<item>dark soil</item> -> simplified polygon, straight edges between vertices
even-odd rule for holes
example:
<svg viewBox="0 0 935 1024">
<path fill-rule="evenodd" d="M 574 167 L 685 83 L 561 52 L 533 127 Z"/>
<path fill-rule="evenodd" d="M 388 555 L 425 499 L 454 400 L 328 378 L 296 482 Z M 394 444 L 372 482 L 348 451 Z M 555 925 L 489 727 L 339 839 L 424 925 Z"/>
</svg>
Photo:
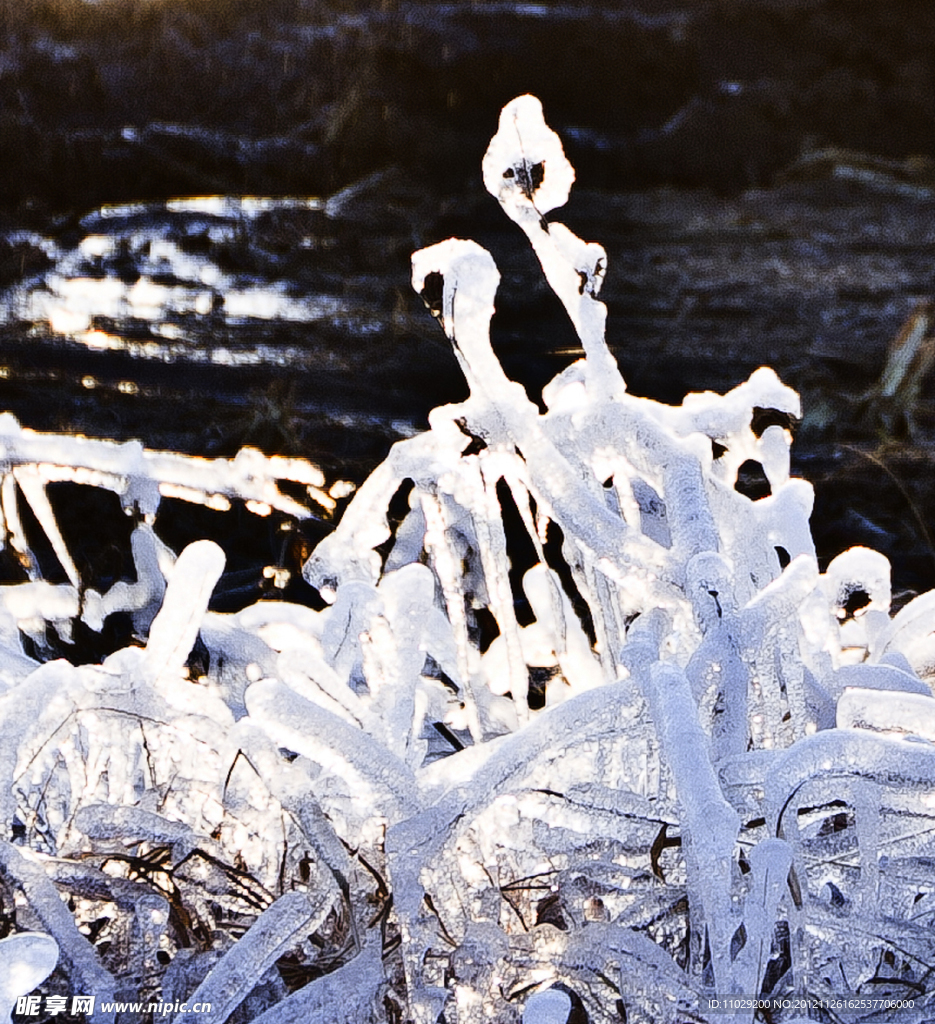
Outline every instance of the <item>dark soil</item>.
<svg viewBox="0 0 935 1024">
<path fill-rule="evenodd" d="M 82 236 L 81 217 L 101 205 L 207 194 L 328 195 L 375 174 L 328 223 L 313 229 L 298 214 L 268 218 L 223 251 L 206 243 L 206 255 L 247 275 L 354 298 L 381 327 L 365 337 L 348 325 L 266 324 L 262 340 L 307 352 L 301 366 L 240 368 L 142 361 L 86 348 L 19 323 L 0 332 L 0 404 L 31 426 L 145 440 L 149 444 L 215 455 L 248 443 L 316 458 L 333 474 L 362 479 L 398 434 L 394 420 L 418 427 L 431 407 L 464 394 L 454 358 L 408 286 L 410 251 L 450 235 L 474 237 L 493 251 L 504 274 L 494 339 L 508 371 L 535 393 L 577 353 L 577 341 L 520 237 L 481 188 L 479 166 L 502 104 L 521 92 L 536 92 L 577 170 L 579 186 L 558 218 L 608 249 L 609 338 L 632 392 L 676 402 L 689 390 L 730 388 L 766 362 L 803 394 L 806 415 L 797 439 L 797 469 L 818 486 L 813 528 L 823 559 L 856 542 L 878 547 L 893 559 L 897 590 L 908 592 L 935 586 L 935 558 L 924 512 L 934 499 L 932 389 L 926 379 L 905 409 L 881 401 L 877 387 L 889 344 L 916 303 L 935 292 L 935 7 L 926 0 L 709 0 L 636 0 L 626 3 L 297 3 L 291 0 L 0 0 L 0 289 L 30 280 L 48 268 L 42 252 L 12 234 L 26 227 L 72 245 Z M 311 253 L 295 246 L 312 229 L 329 243 Z M 117 390 L 125 379 L 139 384 L 134 395 Z"/>
<path fill-rule="evenodd" d="M 625 3 L 543 3 L 325 2 L 287 0 L 4 0 L 0 6 L 0 110 L 0 192 L 7 207 L 40 203 L 60 208 L 90 208 L 104 203 L 190 192 L 327 193 L 391 162 L 448 184 L 471 179 L 503 103 L 527 90 L 542 98 L 552 124 L 564 132 L 572 162 L 589 185 L 612 191 L 666 185 L 733 191 L 767 184 L 805 149 L 834 145 L 901 160 L 914 155 L 935 158 L 935 8 L 925 0 L 631 0 Z"/>
</svg>

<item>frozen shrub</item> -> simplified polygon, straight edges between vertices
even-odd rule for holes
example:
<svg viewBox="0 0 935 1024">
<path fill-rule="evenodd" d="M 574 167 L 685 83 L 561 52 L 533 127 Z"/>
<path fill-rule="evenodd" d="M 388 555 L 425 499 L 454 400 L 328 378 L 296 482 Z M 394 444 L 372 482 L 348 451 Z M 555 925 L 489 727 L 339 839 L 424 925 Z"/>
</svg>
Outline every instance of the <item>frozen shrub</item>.
<svg viewBox="0 0 935 1024">
<path fill-rule="evenodd" d="M 0 853 L 0 894 L 19 891 L 14 927 L 53 935 L 72 984 L 212 1001 L 212 1021 L 540 1022 L 585 1013 L 591 1022 L 707 1020 L 709 996 L 760 996 L 788 1000 L 770 1019 L 803 1020 L 794 999 L 862 995 L 838 1020 L 915 1020 L 930 1005 L 935 841 L 935 601 L 926 594 L 890 618 L 889 565 L 880 554 L 854 547 L 820 573 L 809 529 L 813 489 L 788 473 L 791 430 L 800 413 L 798 396 L 765 367 L 725 395 L 691 394 L 675 407 L 631 396 L 604 341 L 604 250 L 545 216 L 564 204 L 575 175 L 534 97 L 509 103 L 482 165 L 486 187 L 530 240 L 587 353 L 544 389 L 544 414 L 502 370 L 488 338 L 499 276 L 491 255 L 473 241 L 450 239 L 413 254 L 413 282 L 449 339 L 471 390 L 465 402 L 433 410 L 428 432 L 395 445 L 303 567 L 327 608 L 264 601 L 230 616 L 205 610 L 224 559 L 207 541 L 170 553 L 143 519 L 133 537 L 138 581 L 92 597 L 83 587 L 41 494 L 46 464 L 81 465 L 105 487 L 130 479 L 146 503 L 181 466 L 102 448 L 89 466 L 66 439 L 44 441 L 57 457 L 22 452 L 39 441 L 11 432 L 4 478 L 18 482 L 68 570 L 69 585 L 0 594 L 8 670 L 0 710 L 7 742 L 0 753 L 0 799 L 7 836 Z M 115 609 L 131 610 L 147 647 L 119 651 L 97 667 L 31 663 L 19 646 L 19 630 L 70 623 L 80 612 L 94 629 Z M 197 492 L 276 501 L 275 468 L 259 461 L 246 483 L 232 465 L 200 468 Z M 204 678 L 184 678 L 185 659 L 199 634 L 211 660 Z M 747 495 L 741 477 L 752 465 L 762 478 L 759 494 Z M 323 483 L 298 464 L 288 469 L 320 494 Z M 54 895 L 72 893 L 73 915 Z"/>
</svg>

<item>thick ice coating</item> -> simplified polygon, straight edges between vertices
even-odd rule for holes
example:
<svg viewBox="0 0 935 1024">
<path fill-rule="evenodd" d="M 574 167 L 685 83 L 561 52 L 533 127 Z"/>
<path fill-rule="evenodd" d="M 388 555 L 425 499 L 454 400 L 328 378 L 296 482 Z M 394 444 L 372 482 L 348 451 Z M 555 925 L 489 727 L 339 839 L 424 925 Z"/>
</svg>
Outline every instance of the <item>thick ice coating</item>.
<svg viewBox="0 0 935 1024">
<path fill-rule="evenodd" d="M 473 240 L 447 239 L 413 254 L 412 282 L 451 344 L 470 390 L 465 401 L 432 410 L 427 431 L 396 444 L 303 563 L 309 606 L 268 599 L 229 615 L 208 607 L 226 556 L 208 540 L 171 551 L 154 515 L 163 496 L 301 518 L 312 511 L 291 496 L 301 486 L 323 516 L 348 489 L 329 487 L 313 464 L 245 450 L 232 460 L 201 460 L 100 441 L 35 434 L 0 416 L 0 533 L 27 579 L 0 588 L 0 917 L 14 933 L 0 942 L 0 1024 L 30 987 L 57 985 L 109 997 L 143 985 L 167 1000 L 212 1002 L 208 1021 L 508 1024 L 722 1021 L 707 1000 L 731 995 L 777 998 L 776 1024 L 803 1020 L 794 999 L 882 998 L 887 1021 L 916 1020 L 932 1002 L 935 953 L 935 595 L 922 595 L 892 616 L 889 562 L 877 552 L 851 547 L 821 571 L 810 532 L 813 488 L 790 474 L 799 396 L 764 367 L 723 395 L 695 392 L 673 407 L 629 393 L 604 335 L 606 251 L 546 217 L 566 202 L 575 175 L 534 96 L 508 103 L 483 162 L 484 184 L 529 240 L 586 353 L 545 387 L 542 407 L 506 374 L 489 339 L 500 277 L 494 258 Z M 48 485 L 61 480 L 113 490 L 132 517 L 132 574 L 99 593 L 89 587 L 57 521 Z M 132 622 L 135 642 L 90 666 L 54 660 L 49 631 L 106 631 L 118 614 Z M 37 529 L 58 565 L 55 582 L 43 579 L 31 545 Z M 737 477 L 751 462 L 761 467 L 764 496 L 749 498 Z M 873 1008 L 840 1019 L 883 1020 Z M 730 1018 L 754 1021 L 752 1006 Z"/>
<path fill-rule="evenodd" d="M 55 968 L 59 953 L 58 944 L 47 934 L 31 932 L 22 932 L 0 940 L 0 1024 L 11 1024 L 13 1011 L 19 998 L 32 992 Z"/>
</svg>

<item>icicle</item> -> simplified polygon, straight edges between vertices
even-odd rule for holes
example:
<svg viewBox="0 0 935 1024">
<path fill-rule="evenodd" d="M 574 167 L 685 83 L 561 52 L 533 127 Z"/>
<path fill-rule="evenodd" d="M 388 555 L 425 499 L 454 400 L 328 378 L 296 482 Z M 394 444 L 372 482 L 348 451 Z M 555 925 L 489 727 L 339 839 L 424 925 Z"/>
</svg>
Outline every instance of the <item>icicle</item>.
<svg viewBox="0 0 935 1024">
<path fill-rule="evenodd" d="M 357 491 L 335 530 L 318 545 L 303 567 L 304 578 L 330 603 L 334 600 L 339 583 L 358 580 L 375 584 L 380 579 L 382 559 L 375 549 L 390 537 L 387 510 L 394 494 L 406 478 L 419 479 L 432 475 L 431 467 L 439 474 L 454 468 L 469 440 L 444 410 L 436 410 L 430 416 L 431 432 L 395 443 L 386 459 Z"/>
<path fill-rule="evenodd" d="M 689 902 L 703 909 L 711 949 L 716 991 L 728 992 L 732 906 L 730 894 L 734 851 L 740 826 L 739 816 L 724 798 L 707 754 L 707 740 L 698 722 L 696 707 L 685 674 L 674 665 L 658 664 L 649 673 L 648 699 L 652 716 L 659 732 L 667 762 L 671 768 L 679 801 L 684 811 L 684 826 L 689 838 Z"/>
<path fill-rule="evenodd" d="M 519 725 L 525 724 L 529 716 L 525 695 L 528 689 L 528 671 L 523 655 L 522 646 L 509 577 L 510 566 L 505 533 L 496 494 L 498 464 L 493 458 L 479 461 L 481 481 L 482 506 L 475 520 L 489 605 L 498 625 L 504 651 L 504 669 L 501 680 L 493 683 L 488 672 L 488 686 L 497 693 L 513 693 Z M 517 503 L 521 516 L 525 515 L 522 493 Z M 515 503 L 517 498 L 514 486 L 510 484 Z M 523 520 L 529 532 L 532 524 Z"/>
<path fill-rule="evenodd" d="M 86 590 L 83 600 L 82 620 L 96 631 L 100 631 L 107 616 L 117 612 L 126 611 L 131 612 L 134 629 L 141 634 L 146 634 L 165 594 L 166 582 L 160 567 L 160 555 L 174 557 L 162 543 L 149 524 L 143 523 L 134 529 L 130 541 L 137 582 L 132 585 L 119 580 L 103 596 L 92 589 Z"/>
<path fill-rule="evenodd" d="M 878 689 L 859 689 L 847 687 L 837 702 L 837 728 L 859 728 L 896 736 L 917 736 L 935 743 L 935 698 L 918 694 Z"/>
<path fill-rule="evenodd" d="M 523 587 L 541 628 L 556 642 L 555 654 L 568 686 L 568 696 L 602 684 L 604 680 L 599 663 L 593 655 L 590 644 L 556 573 L 542 565 L 536 565 L 523 578 Z M 549 687 L 550 704 L 561 690 Z"/>
<path fill-rule="evenodd" d="M 0 586 L 0 606 L 14 618 L 19 629 L 31 637 L 41 646 L 45 645 L 46 626 L 51 623 L 63 638 L 69 636 L 71 621 L 79 615 L 79 596 L 75 588 L 67 584 L 52 584 L 38 579 L 33 582 Z"/>
<path fill-rule="evenodd" d="M 431 560 L 434 572 L 439 581 L 456 645 L 458 670 L 457 676 L 469 730 L 475 743 L 482 742 L 490 732 L 490 722 L 482 720 L 482 707 L 478 690 L 482 684 L 479 651 L 470 643 L 465 612 L 465 599 L 459 571 L 460 560 L 452 549 L 447 534 L 448 526 L 445 503 L 441 498 L 425 494 L 422 500 L 422 508 L 426 523 L 425 546 Z"/>
<path fill-rule="evenodd" d="M 499 275 L 490 255 L 476 243 L 452 239 L 413 254 L 413 289 L 422 294 L 431 275 L 442 278 L 442 324 L 454 344 L 473 394 L 496 410 L 496 436 L 509 441 L 522 451 L 536 495 L 549 507 L 551 516 L 569 533 L 622 576 L 633 560 L 649 566 L 662 562 L 655 545 L 627 530 L 626 525 L 582 486 L 581 478 L 541 430 L 536 410 L 520 386 L 507 378 L 490 348 L 489 327 Z"/>
<path fill-rule="evenodd" d="M 50 541 L 54 552 L 73 587 L 80 590 L 81 584 L 78 573 L 64 540 L 58 528 L 57 522 L 46 492 L 44 483 L 37 467 L 28 465 L 15 468 L 12 474 L 41 527 Z"/>
<path fill-rule="evenodd" d="M 903 692 L 923 695 L 929 697 L 933 695 L 931 689 L 915 675 L 893 665 L 880 663 L 876 664 L 864 662 L 859 664 L 842 666 L 823 677 L 822 684 L 831 696 L 837 698 L 848 688 Z"/>
<path fill-rule="evenodd" d="M 384 723 L 390 747 L 415 769 L 421 765 L 425 752 L 425 743 L 417 738 L 422 724 L 416 716 L 416 692 L 430 639 L 426 634 L 438 612 L 434 604 L 435 592 L 435 579 L 427 567 L 417 564 L 409 564 L 384 576 L 378 589 L 385 602 L 386 623 L 390 635 L 385 638 L 386 648 L 383 652 L 387 663 L 383 673 L 394 672 L 394 678 L 387 680 L 384 690 L 376 695 L 375 712 Z"/>
<path fill-rule="evenodd" d="M 168 685 L 179 678 L 195 641 L 212 592 L 223 570 L 226 558 L 219 546 L 209 541 L 198 541 L 186 547 L 177 560 L 168 584 L 160 611 L 153 621 L 146 649 L 144 672 L 153 681 L 165 680 Z"/>
<path fill-rule="evenodd" d="M 387 750 L 372 742 L 367 734 L 349 725 L 333 714 L 300 697 L 281 684 L 272 680 L 262 680 L 250 686 L 246 693 L 246 702 L 251 718 L 259 724 L 275 742 L 336 770 L 340 773 L 349 772 L 362 784 L 361 796 L 372 811 L 383 809 L 398 814 L 412 807 L 415 789 L 414 779 L 406 765 Z"/>
<path fill-rule="evenodd" d="M 16 481 L 13 473 L 6 473 L 0 483 L 0 502 L 6 527 L 13 548 L 20 560 L 30 580 L 34 581 L 40 578 L 36 559 L 30 547 L 23 528 L 18 505 Z"/>
<path fill-rule="evenodd" d="M 210 1011 L 196 1014 L 179 1012 L 172 1020 L 176 1023 L 196 1017 L 207 1024 L 223 1024 L 250 992 L 265 972 L 302 937 L 314 933 L 321 925 L 335 900 L 336 891 L 325 889 L 307 893 L 296 891 L 286 893 L 264 910 L 244 936 L 226 953 L 189 998 L 188 1005 L 201 1003 L 210 1006 Z"/>
<path fill-rule="evenodd" d="M 327 712 L 338 715 L 345 721 L 368 732 L 377 742 L 388 743 L 389 739 L 385 725 L 364 700 L 359 697 L 322 657 L 314 645 L 309 643 L 288 646 L 276 661 L 276 675 L 289 687 L 306 700 L 319 705 Z"/>
<path fill-rule="evenodd" d="M 752 872 L 752 882 L 743 906 L 743 924 L 745 940 L 733 963 L 731 972 L 733 992 L 740 995 L 748 994 L 759 995 L 771 951 L 779 904 L 788 891 L 787 881 L 792 863 L 792 854 L 788 844 L 779 839 L 770 838 L 759 843 L 747 854 Z M 753 1017 L 752 1009 L 748 1019 Z"/>
<path fill-rule="evenodd" d="M 363 949 L 355 958 L 336 970 L 312 981 L 255 1019 L 252 1024 L 357 1024 L 372 1018 L 374 1001 L 384 980 L 379 929 L 369 934 Z"/>
</svg>

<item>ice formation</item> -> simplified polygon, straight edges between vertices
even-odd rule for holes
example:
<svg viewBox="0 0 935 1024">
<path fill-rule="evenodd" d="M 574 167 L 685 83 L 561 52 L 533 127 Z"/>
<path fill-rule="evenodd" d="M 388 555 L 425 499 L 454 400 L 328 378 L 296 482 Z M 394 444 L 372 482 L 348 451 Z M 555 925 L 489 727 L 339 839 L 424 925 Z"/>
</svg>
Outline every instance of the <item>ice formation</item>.
<svg viewBox="0 0 935 1024">
<path fill-rule="evenodd" d="M 34 435 L 3 419 L 0 494 L 7 542 L 31 572 L 30 583 L 1 588 L 0 795 L 0 907 L 13 932 L 44 931 L 62 952 L 47 991 L 91 990 L 130 998 L 210 1001 L 216 1022 L 563 1022 L 573 1010 L 594 1023 L 718 1021 L 708 997 L 757 996 L 789 1000 L 772 1021 L 804 1020 L 794 998 L 874 997 L 876 1004 L 837 1009 L 837 1020 L 918 1020 L 934 1015 L 930 966 L 935 950 L 935 595 L 923 595 L 891 617 L 889 565 L 879 553 L 852 547 L 820 572 L 809 530 L 812 487 L 790 476 L 789 452 L 800 399 L 765 367 L 726 394 L 690 394 L 676 407 L 631 396 L 605 342 L 600 288 L 607 254 L 545 216 L 565 203 L 575 175 L 533 96 L 509 103 L 483 163 L 484 184 L 528 237 L 586 352 L 543 390 L 544 413 L 504 372 L 489 343 L 499 275 L 491 255 L 473 241 L 450 239 L 413 254 L 413 282 L 450 340 L 471 390 L 465 402 L 433 410 L 429 431 L 396 444 L 305 563 L 305 577 L 327 603 L 323 610 L 268 600 L 228 615 L 208 609 L 224 556 L 207 540 L 171 553 L 152 528 L 160 494 L 308 514 L 276 485 L 289 478 L 325 502 L 325 482 L 310 464 L 250 454 L 212 463 L 101 442 Z M 115 489 L 138 522 L 132 540 L 136 578 L 99 595 L 84 587 L 44 491 L 59 478 Z M 38 664 L 24 652 L 20 635 L 67 630 L 78 617 L 95 630 L 115 611 L 130 611 L 143 646 L 118 651 L 98 665 Z M 28 502 L 70 582 L 53 585 L 40 578 L 21 523 L 19 497 Z M 754 501 L 737 488 L 739 470 L 751 461 L 760 466 L 771 493 Z M 190 678 L 185 665 L 198 637 L 210 658 L 205 674 Z M 0 942 L 0 968 L 20 954 Z"/>
<path fill-rule="evenodd" d="M 43 933 L 21 932 L 0 940 L 0 1024 L 11 1024 L 12 1014 L 18 999 L 33 991 L 55 968 L 58 959 L 59 949 L 53 938 Z"/>
</svg>

